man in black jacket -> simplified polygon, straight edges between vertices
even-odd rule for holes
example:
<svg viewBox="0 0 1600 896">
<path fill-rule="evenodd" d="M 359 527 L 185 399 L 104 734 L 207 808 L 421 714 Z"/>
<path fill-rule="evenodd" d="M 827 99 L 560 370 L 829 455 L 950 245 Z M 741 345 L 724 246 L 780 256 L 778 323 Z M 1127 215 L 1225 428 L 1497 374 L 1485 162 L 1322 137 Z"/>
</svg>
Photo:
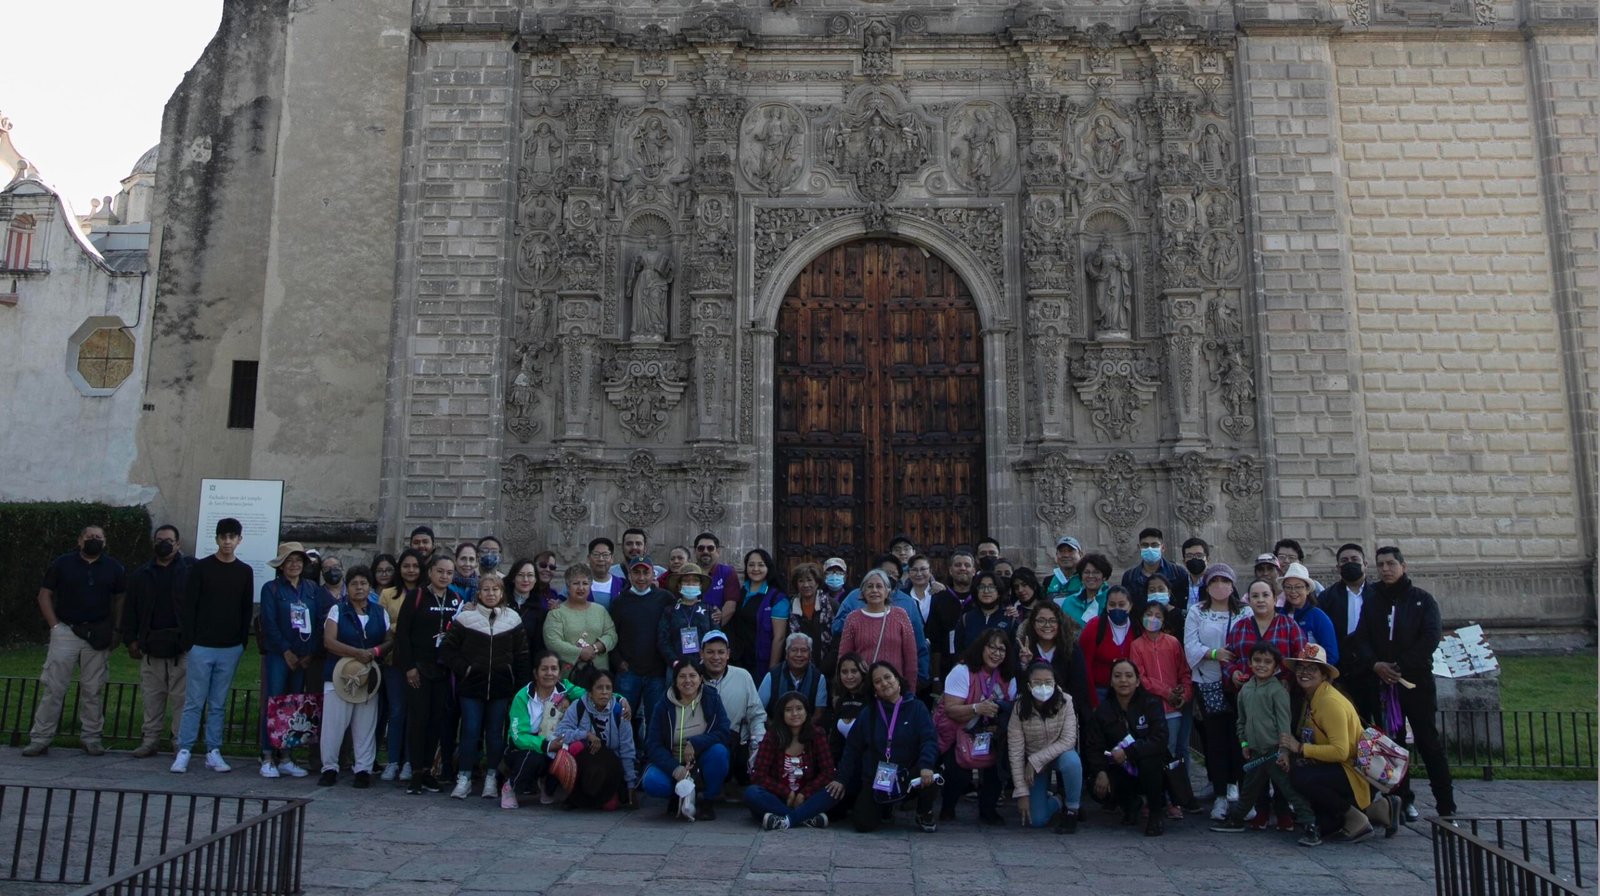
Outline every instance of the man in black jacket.
<svg viewBox="0 0 1600 896">
<path fill-rule="evenodd" d="M 1377 680 L 1372 670 L 1373 659 L 1364 640 L 1357 636 L 1364 606 L 1371 600 L 1378 583 L 1369 579 L 1366 574 L 1363 548 L 1354 542 L 1341 545 L 1336 553 L 1339 575 L 1339 581 L 1325 589 L 1317 601 L 1317 606 L 1325 612 L 1332 622 L 1337 637 L 1340 661 L 1338 665 L 1340 676 L 1334 685 L 1349 697 L 1363 723 L 1372 723 L 1378 718 Z"/>
<path fill-rule="evenodd" d="M 130 657 L 139 662 L 141 691 L 144 707 L 141 744 L 132 752 L 135 758 L 148 758 L 157 752 L 163 728 L 169 727 L 174 744 L 178 741 L 181 713 L 186 687 L 186 657 L 189 645 L 183 642 L 180 615 L 181 599 L 185 592 L 191 560 L 181 552 L 181 535 L 175 526 L 166 523 L 154 531 L 154 558 L 128 575 L 128 592 L 121 629 Z"/>
<path fill-rule="evenodd" d="M 1375 552 L 1380 581 L 1369 599 L 1364 601 L 1358 636 L 1372 657 L 1371 667 L 1378 680 L 1380 691 L 1388 687 L 1398 699 L 1404 720 L 1387 733 L 1398 740 L 1403 738 L 1406 721 L 1410 724 L 1416 753 L 1422 754 L 1439 816 L 1450 817 L 1456 813 L 1450 769 L 1436 726 L 1437 699 L 1431 659 L 1442 637 L 1441 613 L 1433 596 L 1411 583 L 1400 548 L 1386 545 Z M 1407 821 L 1419 818 L 1415 805 L 1409 774 L 1393 792 L 1403 799 Z M 1402 678 L 1414 687 L 1400 684 Z"/>
<path fill-rule="evenodd" d="M 657 638 L 662 616 L 677 600 L 671 593 L 657 586 L 655 567 L 648 556 L 632 558 L 627 571 L 630 588 L 613 596 L 608 611 L 617 630 L 617 644 L 611 652 L 611 667 L 616 676 L 616 693 L 637 709 L 633 713 L 636 735 L 641 735 L 645 721 L 652 717 L 655 707 L 666 697 L 665 663 L 657 649 Z"/>
</svg>

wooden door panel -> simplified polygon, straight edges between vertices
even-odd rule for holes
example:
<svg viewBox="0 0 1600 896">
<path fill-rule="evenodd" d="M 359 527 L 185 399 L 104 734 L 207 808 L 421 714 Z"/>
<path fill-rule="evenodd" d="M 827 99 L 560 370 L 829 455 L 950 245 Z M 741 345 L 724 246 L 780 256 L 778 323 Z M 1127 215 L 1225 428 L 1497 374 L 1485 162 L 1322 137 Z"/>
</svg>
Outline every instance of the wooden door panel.
<svg viewBox="0 0 1600 896">
<path fill-rule="evenodd" d="M 808 264 L 791 285 L 779 314 L 774 429 L 777 559 L 784 569 L 803 559 L 845 556 L 857 577 L 894 534 L 906 531 L 923 550 L 941 559 L 958 545 L 972 545 L 984 530 L 984 451 L 981 346 L 975 305 L 963 282 L 943 260 L 909 244 L 865 239 L 830 250 Z"/>
</svg>

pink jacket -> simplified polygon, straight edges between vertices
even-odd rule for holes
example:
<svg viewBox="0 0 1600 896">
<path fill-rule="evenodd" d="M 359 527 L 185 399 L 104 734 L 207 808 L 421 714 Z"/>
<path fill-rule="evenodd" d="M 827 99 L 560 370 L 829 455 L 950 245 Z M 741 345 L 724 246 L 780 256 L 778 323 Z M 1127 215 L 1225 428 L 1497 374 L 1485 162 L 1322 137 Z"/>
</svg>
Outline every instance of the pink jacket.
<svg viewBox="0 0 1600 896">
<path fill-rule="evenodd" d="M 1190 668 L 1186 660 L 1182 645 L 1172 635 L 1160 633 L 1154 642 L 1142 634 L 1136 638 L 1130 648 L 1130 659 L 1139 670 L 1143 687 L 1149 692 L 1160 697 L 1167 713 L 1177 712 L 1180 707 L 1167 700 L 1174 686 L 1182 684 L 1183 690 L 1183 699 L 1185 703 L 1194 695 Z"/>
</svg>

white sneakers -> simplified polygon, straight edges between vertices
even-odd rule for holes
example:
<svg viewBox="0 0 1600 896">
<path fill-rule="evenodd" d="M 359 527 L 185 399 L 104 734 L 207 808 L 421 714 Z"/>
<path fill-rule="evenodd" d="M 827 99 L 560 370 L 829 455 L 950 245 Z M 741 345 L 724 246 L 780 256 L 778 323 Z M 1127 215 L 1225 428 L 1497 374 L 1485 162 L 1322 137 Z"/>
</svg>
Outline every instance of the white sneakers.
<svg viewBox="0 0 1600 896">
<path fill-rule="evenodd" d="M 458 773 L 455 785 L 449 796 L 455 799 L 465 799 L 469 794 L 471 782 L 471 778 L 470 773 Z"/>
<path fill-rule="evenodd" d="M 263 760 L 261 764 L 259 772 L 261 777 L 271 779 L 276 779 L 280 777 L 280 773 L 278 767 L 270 760 Z"/>
<path fill-rule="evenodd" d="M 219 773 L 224 773 L 231 772 L 232 768 L 225 761 L 219 751 L 214 749 L 208 752 L 205 757 L 205 765 L 210 769 Z M 184 751 L 183 758 L 186 765 L 188 757 L 188 751 Z"/>
<path fill-rule="evenodd" d="M 519 801 L 511 782 L 508 781 L 500 787 L 500 808 L 504 810 L 513 810 L 519 808 Z"/>
<path fill-rule="evenodd" d="M 1227 798 L 1229 802 L 1238 802 L 1240 798 L 1239 786 L 1236 784 L 1228 784 L 1226 790 Z"/>
<path fill-rule="evenodd" d="M 381 780 L 391 782 L 397 780 L 399 772 L 399 764 L 391 762 L 386 765 L 381 775 Z"/>
<path fill-rule="evenodd" d="M 289 758 L 285 758 L 277 762 L 277 769 L 281 774 L 285 774 L 297 778 L 306 777 L 309 773 L 295 764 Z"/>
<path fill-rule="evenodd" d="M 413 775 L 411 763 L 407 762 L 402 767 L 398 775 L 399 782 L 411 782 Z"/>
<path fill-rule="evenodd" d="M 1226 797 L 1220 796 L 1215 799 L 1210 816 L 1211 820 L 1220 821 L 1225 820 L 1229 807 L 1229 802 Z"/>
<path fill-rule="evenodd" d="M 495 781 L 496 777 L 495 772 L 486 772 L 483 783 L 481 797 L 485 799 L 492 799 L 496 797 L 498 792 Z"/>
<path fill-rule="evenodd" d="M 188 766 L 191 756 L 191 751 L 186 749 L 179 749 L 176 753 L 175 758 L 169 769 L 171 773 L 178 774 L 183 774 L 187 772 Z"/>
</svg>

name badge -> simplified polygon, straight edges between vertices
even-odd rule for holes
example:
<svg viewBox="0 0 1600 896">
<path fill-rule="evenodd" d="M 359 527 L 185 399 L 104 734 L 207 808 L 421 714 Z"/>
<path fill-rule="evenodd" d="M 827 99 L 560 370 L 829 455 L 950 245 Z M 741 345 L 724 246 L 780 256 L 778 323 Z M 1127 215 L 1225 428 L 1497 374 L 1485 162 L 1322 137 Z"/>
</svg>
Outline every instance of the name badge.
<svg viewBox="0 0 1600 896">
<path fill-rule="evenodd" d="M 444 636 L 444 632 L 440 632 L 433 635 L 434 649 L 437 650 L 441 647 Z"/>
<path fill-rule="evenodd" d="M 898 765 L 890 762 L 879 762 L 873 780 L 873 790 L 887 794 L 892 794 L 896 792 L 898 785 Z"/>
<path fill-rule="evenodd" d="M 684 627 L 680 631 L 681 652 L 687 654 L 696 654 L 700 652 L 699 637 L 697 629 L 692 627 Z"/>
<path fill-rule="evenodd" d="M 992 733 L 988 732 L 979 732 L 974 735 L 971 752 L 974 757 L 985 757 L 989 755 L 991 747 Z"/>
<path fill-rule="evenodd" d="M 310 612 L 309 608 L 301 604 L 290 604 L 291 626 L 299 634 L 309 634 L 311 630 Z"/>
</svg>

